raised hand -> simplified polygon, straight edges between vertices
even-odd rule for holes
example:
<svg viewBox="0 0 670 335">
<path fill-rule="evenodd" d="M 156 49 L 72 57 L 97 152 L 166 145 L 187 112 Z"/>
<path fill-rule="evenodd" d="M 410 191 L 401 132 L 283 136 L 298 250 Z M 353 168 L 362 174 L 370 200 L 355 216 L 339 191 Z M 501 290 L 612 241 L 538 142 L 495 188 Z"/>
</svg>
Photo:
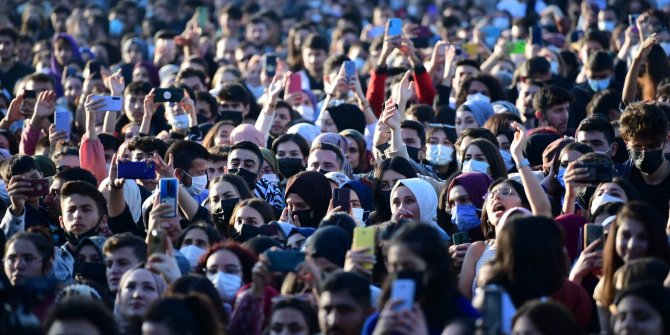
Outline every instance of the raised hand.
<svg viewBox="0 0 670 335">
<path fill-rule="evenodd" d="M 86 113 L 90 113 L 102 111 L 103 106 L 104 108 L 105 103 L 104 99 L 100 98 L 96 98 L 91 94 L 89 94 L 86 98 L 85 105 L 84 105 Z"/>
<path fill-rule="evenodd" d="M 19 216 L 23 211 L 25 207 L 25 202 L 27 199 L 26 192 L 33 191 L 30 183 L 25 181 L 24 177 L 16 175 L 12 177 L 7 187 L 7 192 L 10 199 L 11 205 L 9 209 L 11 213 L 15 216 Z"/>
<path fill-rule="evenodd" d="M 112 95 L 117 96 L 122 96 L 125 86 L 125 81 L 120 68 L 114 73 L 110 75 L 105 78 L 105 86 L 110 90 Z"/>
<path fill-rule="evenodd" d="M 148 119 L 152 118 L 157 108 L 156 103 L 154 103 L 155 95 L 155 89 L 152 89 L 145 97 L 143 102 L 144 110 L 144 114 Z"/>
<path fill-rule="evenodd" d="M 517 122 L 513 122 L 512 126 L 515 130 L 514 138 L 511 145 L 510 150 L 516 163 L 520 163 L 524 157 L 524 152 L 527 146 L 528 140 L 527 131 L 523 125 Z"/>
<path fill-rule="evenodd" d="M 44 91 L 40 92 L 35 103 L 34 114 L 33 116 L 37 118 L 45 118 L 53 114 L 55 109 L 56 94 L 53 90 Z"/>
<path fill-rule="evenodd" d="M 14 122 L 23 119 L 23 115 L 21 113 L 22 106 L 24 101 L 24 93 L 22 92 L 16 97 L 11 101 L 5 117 L 10 126 Z"/>
<path fill-rule="evenodd" d="M 152 160 L 156 166 L 156 172 L 159 174 L 160 178 L 174 178 L 175 174 L 173 164 L 173 158 L 172 154 L 168 154 L 168 159 L 167 163 L 157 154 L 153 154 Z"/>
<path fill-rule="evenodd" d="M 653 46 L 659 43 L 660 43 L 659 36 L 655 33 L 654 33 L 643 41 L 635 56 L 636 59 L 641 59 L 646 58 L 649 54 Z"/>
<path fill-rule="evenodd" d="M 406 71 L 401 80 L 397 86 L 397 92 L 398 104 L 403 104 L 407 102 L 411 98 L 414 91 L 414 87 L 413 83 L 409 79 L 411 75 L 411 71 Z"/>
<path fill-rule="evenodd" d="M 279 95 L 285 87 L 289 77 L 292 74 L 289 72 L 282 74 L 277 74 L 273 77 L 271 82 L 268 88 L 268 97 L 267 97 L 269 101 L 275 101 L 278 99 Z"/>
<path fill-rule="evenodd" d="M 395 104 L 392 99 L 388 99 L 385 104 L 385 107 L 380 119 L 381 122 L 392 130 L 399 130 L 401 121 L 400 115 Z"/>
<path fill-rule="evenodd" d="M 110 167 L 109 176 L 109 183 L 112 187 L 112 189 L 119 189 L 124 185 L 125 179 L 126 178 L 117 178 L 118 170 L 118 161 L 117 154 L 115 153 L 112 158 Z"/>
</svg>

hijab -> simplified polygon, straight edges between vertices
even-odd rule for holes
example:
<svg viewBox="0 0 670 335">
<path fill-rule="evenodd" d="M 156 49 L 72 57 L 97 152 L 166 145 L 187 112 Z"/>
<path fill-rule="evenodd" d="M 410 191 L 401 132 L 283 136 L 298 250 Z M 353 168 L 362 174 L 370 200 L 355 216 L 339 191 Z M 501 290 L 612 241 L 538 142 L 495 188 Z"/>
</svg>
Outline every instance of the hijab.
<svg viewBox="0 0 670 335">
<path fill-rule="evenodd" d="M 445 240 L 449 240 L 449 237 L 444 230 L 437 225 L 437 218 L 438 198 L 434 188 L 430 183 L 419 178 L 399 179 L 392 190 L 392 194 L 398 187 L 403 186 L 407 187 L 413 194 L 417 201 L 419 208 L 419 218 L 417 221 L 431 225 L 439 232 L 441 237 Z M 392 197 L 390 203 L 392 207 Z"/>
<path fill-rule="evenodd" d="M 319 128 L 312 124 L 303 122 L 294 125 L 289 128 L 286 133 L 289 134 L 297 134 L 303 137 L 306 141 L 310 147 L 315 139 L 321 132 Z"/>
<path fill-rule="evenodd" d="M 134 65 L 134 68 L 144 68 L 147 72 L 149 77 L 149 81 L 152 85 L 154 87 L 159 87 L 160 85 L 160 81 L 159 74 L 158 70 L 155 65 L 151 62 L 145 60 L 140 62 L 139 62 Z"/>
<path fill-rule="evenodd" d="M 476 208 L 481 209 L 484 203 L 483 197 L 487 194 L 489 186 L 493 181 L 488 175 L 481 173 L 476 172 L 472 173 L 463 173 L 453 179 L 448 188 L 447 195 L 449 194 L 452 188 L 458 185 L 463 186 Z"/>
<path fill-rule="evenodd" d="M 64 39 L 70 46 L 72 52 L 71 61 L 77 60 L 81 60 L 81 56 L 79 50 L 76 40 L 70 35 L 65 33 L 59 33 L 54 37 L 53 41 L 54 49 L 57 40 Z M 59 64 L 55 56 L 55 52 L 52 52 L 50 64 L 51 72 L 56 75 L 57 75 L 59 79 L 62 74 L 64 67 L 68 64 Z"/>
<path fill-rule="evenodd" d="M 484 123 L 492 116 L 494 115 L 494 111 L 490 103 L 478 100 L 474 100 L 472 101 L 467 101 L 458 108 L 459 110 L 463 109 L 472 113 L 479 126 L 479 127 L 483 127 Z"/>
<path fill-rule="evenodd" d="M 330 184 L 327 178 L 321 173 L 314 171 L 303 171 L 289 178 L 287 182 L 285 194 L 285 200 L 291 192 L 299 195 L 311 208 L 313 216 L 313 220 L 317 225 L 326 215 L 332 194 Z"/>
<path fill-rule="evenodd" d="M 357 131 L 360 133 L 364 133 L 366 124 L 365 117 L 362 111 L 356 105 L 345 103 L 339 105 L 328 107 L 326 110 L 337 127 L 338 131 L 342 131 L 348 129 L 352 129 Z"/>
<path fill-rule="evenodd" d="M 352 242 L 350 235 L 342 228 L 338 226 L 333 225 L 319 228 L 306 241 L 305 254 L 315 258 L 322 257 L 343 269 L 344 266 L 346 253 L 350 249 Z"/>
<path fill-rule="evenodd" d="M 361 203 L 362 208 L 366 211 L 371 211 L 373 206 L 373 199 L 372 190 L 360 181 L 350 181 L 346 183 L 341 187 L 346 188 L 353 190 L 357 195 Z"/>
</svg>

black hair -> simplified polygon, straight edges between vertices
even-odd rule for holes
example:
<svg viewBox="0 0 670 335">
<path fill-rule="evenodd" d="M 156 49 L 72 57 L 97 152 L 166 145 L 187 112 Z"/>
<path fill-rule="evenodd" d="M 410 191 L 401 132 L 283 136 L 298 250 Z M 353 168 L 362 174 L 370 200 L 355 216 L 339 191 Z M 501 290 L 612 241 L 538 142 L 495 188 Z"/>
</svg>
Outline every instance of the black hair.
<svg viewBox="0 0 670 335">
<path fill-rule="evenodd" d="M 40 171 L 39 165 L 37 163 L 31 156 L 25 155 L 15 155 L 10 157 L 1 163 L 0 167 L 0 171 L 3 180 L 8 185 L 12 177 L 21 174 L 34 170 Z"/>
<path fill-rule="evenodd" d="M 53 178 L 54 180 L 57 179 L 61 180 L 63 182 L 76 181 L 80 181 L 85 182 L 94 186 L 98 186 L 97 178 L 88 170 L 78 167 L 71 167 L 73 168 L 66 169 L 56 174 Z"/>
<path fill-rule="evenodd" d="M 104 254 L 110 254 L 122 248 L 127 247 L 131 249 L 134 256 L 141 262 L 146 261 L 147 257 L 147 246 L 145 241 L 140 237 L 130 232 L 125 232 L 123 233 L 115 234 L 108 238 L 105 242 L 102 249 Z"/>
<path fill-rule="evenodd" d="M 101 335 L 118 335 L 119 333 L 116 322 L 113 315 L 105 306 L 102 302 L 92 299 L 86 299 L 70 298 L 59 302 L 50 310 L 45 323 L 44 328 L 47 332 L 56 322 L 63 320 L 70 320 L 74 321 L 83 320 L 94 326 L 98 330 Z"/>
<path fill-rule="evenodd" d="M 178 295 L 184 295 L 194 293 L 198 293 L 208 298 L 212 304 L 217 316 L 224 324 L 228 324 L 229 320 L 229 316 L 223 308 L 223 303 L 217 290 L 211 281 L 201 274 L 189 273 L 180 277 L 169 285 L 163 295 L 164 297 L 168 297 Z"/>
<path fill-rule="evenodd" d="M 307 302 L 299 299 L 291 298 L 282 299 L 273 305 L 272 312 L 268 321 L 272 321 L 272 315 L 277 311 L 284 309 L 293 309 L 299 311 L 303 317 L 307 326 L 307 334 L 315 334 L 319 333 L 318 315 L 314 308 Z"/>
<path fill-rule="evenodd" d="M 224 331 L 224 326 L 214 312 L 214 308 L 209 298 L 198 293 L 191 293 L 187 295 L 177 295 L 169 297 L 164 297 L 153 302 L 147 309 L 144 315 L 144 322 L 154 322 L 162 325 L 169 330 L 169 333 L 181 335 L 192 334 L 222 334 Z"/>
<path fill-rule="evenodd" d="M 263 161 L 263 156 L 261 151 L 259 147 L 255 143 L 248 141 L 241 141 L 232 145 L 230 149 L 230 153 L 232 154 L 232 152 L 239 149 L 240 150 L 247 150 L 252 152 L 257 156 L 258 160 L 258 171 L 254 171 L 257 173 L 262 169 Z M 229 157 L 230 159 L 230 154 Z"/>
<path fill-rule="evenodd" d="M 83 181 L 69 181 L 64 184 L 61 190 L 61 201 L 64 201 L 64 199 L 73 195 L 76 194 L 88 197 L 92 199 L 95 203 L 98 209 L 98 213 L 101 217 L 107 213 L 107 204 L 106 200 L 103 195 L 95 186 Z"/>
<path fill-rule="evenodd" d="M 195 92 L 195 97 L 198 101 L 202 101 L 208 104 L 210 109 L 210 113 L 214 116 L 214 119 L 218 119 L 219 111 L 218 103 L 215 97 L 213 96 L 208 92 L 202 91 L 198 91 L 200 92 Z"/>
<path fill-rule="evenodd" d="M 608 52 L 602 51 L 597 51 L 590 55 L 586 64 L 586 68 L 592 71 L 599 72 L 609 70 L 613 70 L 614 64 L 613 57 Z"/>
<path fill-rule="evenodd" d="M 176 83 L 180 83 L 182 78 L 196 77 L 200 80 L 202 85 L 206 87 L 206 74 L 203 72 L 199 70 L 192 68 L 185 68 L 178 72 L 177 77 L 176 75 L 175 81 Z M 190 61 L 194 61 L 194 59 L 189 59 Z"/>
<path fill-rule="evenodd" d="M 251 98 L 248 91 L 241 84 L 235 83 L 229 83 L 223 85 L 220 89 L 217 95 L 217 99 L 220 104 L 223 101 L 228 101 L 237 102 L 241 103 L 246 106 L 250 104 L 250 100 Z"/>
<path fill-rule="evenodd" d="M 167 151 L 164 159 L 166 160 L 171 153 L 173 156 L 173 164 L 174 168 L 178 168 L 185 171 L 189 170 L 194 160 L 200 158 L 206 160 L 208 159 L 209 154 L 205 148 L 201 145 L 199 143 L 187 140 L 178 140 L 171 144 Z"/>
<path fill-rule="evenodd" d="M 203 231 L 207 237 L 209 241 L 209 245 L 213 245 L 217 243 L 222 241 L 222 238 L 220 234 L 212 225 L 204 223 L 198 222 L 197 223 L 193 223 L 187 226 L 181 233 L 177 239 L 175 243 L 175 248 L 181 248 L 184 240 L 188 232 L 194 229 L 199 229 Z"/>
<path fill-rule="evenodd" d="M 341 169 L 344 165 L 345 160 L 345 156 L 341 149 L 337 146 L 329 143 L 319 143 L 317 144 L 312 146 L 310 150 L 310 155 L 312 151 L 313 152 L 317 150 L 326 150 L 331 151 L 335 153 L 339 164 Z"/>
<path fill-rule="evenodd" d="M 548 86 L 543 88 L 538 92 L 537 92 L 533 100 L 533 107 L 535 111 L 539 111 L 546 114 L 546 110 L 554 106 L 561 104 L 573 102 L 569 92 L 562 88 L 558 86 Z"/>
<path fill-rule="evenodd" d="M 577 128 L 577 132 L 582 131 L 588 132 L 593 131 L 601 132 L 609 144 L 614 143 L 615 139 L 615 133 L 614 128 L 606 118 L 602 116 L 597 115 L 593 115 L 582 120 L 579 124 Z"/>
<path fill-rule="evenodd" d="M 499 143 L 495 134 L 491 130 L 484 128 L 468 128 L 463 130 L 457 140 L 455 144 L 459 146 L 464 138 L 468 137 L 474 139 L 486 139 L 497 147 L 499 148 Z"/>
<path fill-rule="evenodd" d="M 542 57 L 534 57 L 525 62 L 522 66 L 522 73 L 527 77 L 531 77 L 535 75 L 544 74 L 549 73 L 551 64 L 546 58 Z"/>
<path fill-rule="evenodd" d="M 209 183 L 210 187 L 218 183 L 223 181 L 231 183 L 237 190 L 240 195 L 240 200 L 247 199 L 253 197 L 253 194 L 244 180 L 244 179 L 236 175 L 229 174 L 225 174 L 216 178 Z"/>
<path fill-rule="evenodd" d="M 332 55 L 326 59 L 323 66 L 324 66 L 324 74 L 329 74 L 333 72 L 334 71 L 339 71 L 340 68 L 345 61 L 349 61 L 351 59 L 345 55 Z"/>
<path fill-rule="evenodd" d="M 321 228 L 329 226 L 337 226 L 341 228 L 348 233 L 351 238 L 353 238 L 353 233 L 354 229 L 357 225 L 353 218 L 349 215 L 344 213 L 334 213 L 329 215 L 322 220 L 317 228 Z"/>
<path fill-rule="evenodd" d="M 124 95 L 128 95 L 132 94 L 137 95 L 145 95 L 149 94 L 149 93 L 153 87 L 152 87 L 151 83 L 150 83 L 146 81 L 133 81 L 125 88 Z"/>
<path fill-rule="evenodd" d="M 425 147 L 426 139 L 426 135 L 424 126 L 419 122 L 418 121 L 410 120 L 405 120 L 401 122 L 401 128 L 406 128 L 416 130 L 418 136 L 420 140 L 420 148 L 421 148 Z"/>
<path fill-rule="evenodd" d="M 306 141 L 303 137 L 298 134 L 283 134 L 275 139 L 272 144 L 272 150 L 276 155 L 279 145 L 286 142 L 294 142 L 299 148 L 304 158 L 306 158 L 309 156 L 310 148 Z"/>
<path fill-rule="evenodd" d="M 364 311 L 368 310 L 371 305 L 371 301 L 370 282 L 364 277 L 358 273 L 341 271 L 332 274 L 326 278 L 319 290 L 320 294 L 327 292 L 334 293 L 344 293 L 349 295 L 359 306 Z"/>
<path fill-rule="evenodd" d="M 412 115 L 415 120 L 422 123 L 426 122 L 431 123 L 435 123 L 435 113 L 433 107 L 427 104 L 413 104 L 407 109 L 406 114 Z"/>
<path fill-rule="evenodd" d="M 10 27 L 2 27 L 4 28 L 0 28 L 0 36 L 6 36 L 10 37 L 10 38 L 15 45 L 19 36 L 18 32 L 14 29 Z"/>
<path fill-rule="evenodd" d="M 110 134 L 104 133 L 100 133 L 102 134 L 98 134 L 98 138 L 102 144 L 105 151 L 106 150 L 112 150 L 116 152 L 121 144 L 121 141 L 116 137 Z"/>
<path fill-rule="evenodd" d="M 304 49 L 313 49 L 322 50 L 327 53 L 329 49 L 329 44 L 326 38 L 318 33 L 310 33 L 303 42 L 302 47 Z"/>
<path fill-rule="evenodd" d="M 128 145 L 128 148 L 131 152 L 135 150 L 139 150 L 146 153 L 156 152 L 160 157 L 164 157 L 168 148 L 166 143 L 162 140 L 152 136 L 139 136 L 132 139 Z"/>
</svg>

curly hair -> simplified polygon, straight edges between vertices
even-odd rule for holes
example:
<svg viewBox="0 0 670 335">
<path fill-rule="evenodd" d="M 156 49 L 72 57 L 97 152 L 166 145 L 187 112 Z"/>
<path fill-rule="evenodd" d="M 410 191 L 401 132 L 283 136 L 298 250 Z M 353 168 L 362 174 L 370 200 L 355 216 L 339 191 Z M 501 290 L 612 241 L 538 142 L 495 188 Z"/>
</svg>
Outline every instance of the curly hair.
<svg viewBox="0 0 670 335">
<path fill-rule="evenodd" d="M 663 111 L 658 106 L 647 103 L 634 103 L 627 106 L 620 120 L 620 133 L 622 138 L 627 142 L 635 140 L 652 140 L 657 143 L 663 142 L 667 135 L 668 127 L 668 121 Z"/>
</svg>

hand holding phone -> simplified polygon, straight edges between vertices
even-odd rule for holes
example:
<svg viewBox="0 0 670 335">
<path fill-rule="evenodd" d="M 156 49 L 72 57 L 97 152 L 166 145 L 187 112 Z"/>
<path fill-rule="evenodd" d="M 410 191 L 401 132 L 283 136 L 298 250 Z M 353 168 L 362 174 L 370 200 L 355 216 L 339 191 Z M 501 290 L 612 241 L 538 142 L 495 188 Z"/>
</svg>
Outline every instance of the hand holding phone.
<svg viewBox="0 0 670 335">
<path fill-rule="evenodd" d="M 374 256 L 375 246 L 375 229 L 372 227 L 355 227 L 353 237 L 352 250 L 357 250 L 368 249 L 367 254 Z M 366 263 L 363 267 L 367 270 L 372 270 L 374 264 L 370 263 Z"/>
<path fill-rule="evenodd" d="M 272 78 L 275 76 L 276 72 L 277 60 L 277 56 L 273 54 L 267 54 L 263 56 L 263 70 L 266 74 L 268 78 Z"/>
<path fill-rule="evenodd" d="M 343 66 L 344 66 L 347 82 L 350 82 L 355 78 L 356 74 L 356 63 L 352 61 L 345 61 Z"/>
<path fill-rule="evenodd" d="M 289 94 L 297 93 L 302 92 L 301 76 L 300 73 L 292 73 L 289 77 L 289 81 L 287 90 Z"/>
<path fill-rule="evenodd" d="M 175 102 L 175 103 L 179 102 L 183 99 L 184 95 L 184 91 L 182 89 L 174 88 L 155 88 L 155 95 L 154 102 L 158 103 L 159 102 Z"/>
<path fill-rule="evenodd" d="M 388 20 L 388 37 L 390 38 L 397 37 L 401 36 L 402 32 L 402 20 L 399 18 L 391 18 L 389 19 Z"/>
<path fill-rule="evenodd" d="M 123 101 L 121 96 L 107 96 L 93 95 L 92 98 L 96 105 L 100 100 L 104 101 L 97 111 L 105 111 L 118 112 L 122 111 Z"/>
<path fill-rule="evenodd" d="M 586 249 L 590 244 L 597 240 L 602 238 L 604 233 L 604 229 L 602 225 L 596 224 L 585 224 L 583 229 L 584 235 L 583 242 L 584 240 L 583 248 L 582 250 Z M 602 240 L 596 250 L 603 250 L 603 245 Z"/>
<path fill-rule="evenodd" d="M 173 218 L 177 216 L 177 211 L 178 205 L 177 201 L 178 197 L 178 189 L 179 185 L 176 178 L 161 178 L 159 182 L 159 189 L 160 203 L 166 203 L 172 206 L 174 212 L 169 215 L 163 216 L 166 217 Z"/>
<path fill-rule="evenodd" d="M 21 181 L 29 183 L 32 190 L 24 193 L 24 195 L 31 197 L 45 196 L 49 194 L 49 181 L 43 177 L 39 179 L 25 179 Z"/>
<path fill-rule="evenodd" d="M 265 253 L 270 263 L 268 270 L 272 272 L 291 272 L 295 270 L 297 266 L 305 261 L 305 255 L 302 251 L 288 250 L 269 250 Z"/>
<path fill-rule="evenodd" d="M 395 279 L 392 284 L 391 296 L 390 301 L 398 301 L 398 305 L 396 305 L 395 311 L 400 311 L 411 310 L 414 303 L 415 295 L 416 284 L 414 280 L 408 279 Z"/>
<path fill-rule="evenodd" d="M 148 162 L 142 161 L 138 162 L 128 161 L 118 161 L 118 167 L 117 178 L 136 179 L 142 180 L 155 179 L 156 177 L 156 167 L 153 161 Z"/>
<path fill-rule="evenodd" d="M 350 209 L 351 207 L 350 203 L 351 191 L 350 189 L 342 188 L 337 188 L 332 191 L 333 192 L 332 199 L 333 208 L 340 207 L 342 211 L 346 213 L 350 213 Z"/>
<path fill-rule="evenodd" d="M 151 255 L 155 253 L 167 253 L 168 247 L 168 240 L 167 242 L 168 237 L 166 231 L 160 228 L 155 228 L 150 231 L 148 238 L 149 240 L 147 246 L 147 255 Z"/>
<path fill-rule="evenodd" d="M 54 121 L 55 131 L 61 133 L 66 133 L 67 140 L 69 140 L 71 128 L 71 113 L 68 111 L 56 110 L 54 117 Z"/>
</svg>

